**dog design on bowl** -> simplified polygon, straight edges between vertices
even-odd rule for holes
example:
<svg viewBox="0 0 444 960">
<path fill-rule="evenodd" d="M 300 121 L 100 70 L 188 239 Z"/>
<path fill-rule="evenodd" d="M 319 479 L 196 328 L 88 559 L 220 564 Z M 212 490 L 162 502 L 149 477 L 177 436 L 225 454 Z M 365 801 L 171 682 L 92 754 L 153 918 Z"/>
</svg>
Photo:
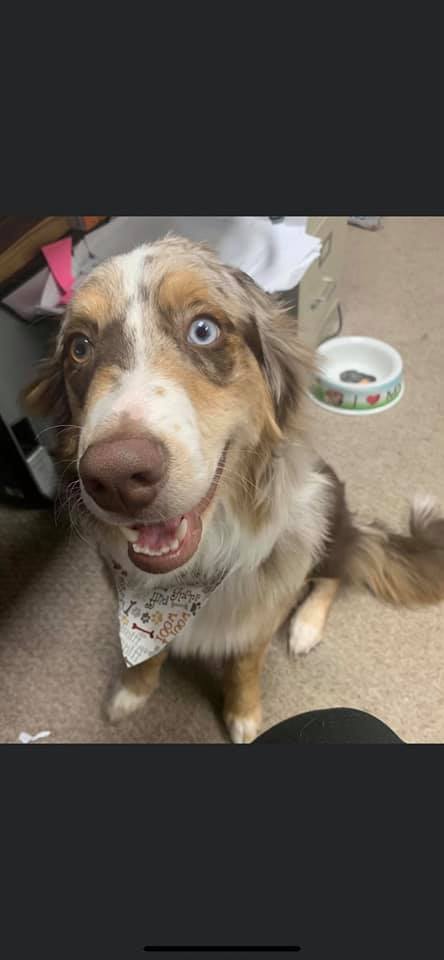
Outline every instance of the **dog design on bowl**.
<svg viewBox="0 0 444 960">
<path fill-rule="evenodd" d="M 335 406 L 339 406 L 343 403 L 344 395 L 339 391 L 330 389 L 324 392 L 324 400 L 328 403 Z"/>
</svg>

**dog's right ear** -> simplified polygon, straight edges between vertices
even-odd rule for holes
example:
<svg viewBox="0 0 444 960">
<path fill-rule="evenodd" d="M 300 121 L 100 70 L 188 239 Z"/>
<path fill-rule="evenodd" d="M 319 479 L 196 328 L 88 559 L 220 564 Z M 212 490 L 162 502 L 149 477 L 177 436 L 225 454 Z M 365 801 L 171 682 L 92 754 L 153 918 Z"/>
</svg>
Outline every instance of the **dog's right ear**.
<svg viewBox="0 0 444 960">
<path fill-rule="evenodd" d="M 249 323 L 244 332 L 246 341 L 254 353 L 268 385 L 273 403 L 276 424 L 280 430 L 284 429 L 290 416 L 295 413 L 314 372 L 314 354 L 300 339 L 296 321 L 278 297 L 267 293 L 248 275 L 237 269 L 231 269 L 231 273 L 234 277 L 246 296 Z"/>
<path fill-rule="evenodd" d="M 58 422 L 67 422 L 67 418 L 71 416 L 64 382 L 63 359 L 63 350 L 61 341 L 58 339 L 54 345 L 51 355 L 47 358 L 40 362 L 37 378 L 21 393 L 21 400 L 24 410 L 31 415 L 44 416 L 50 416 Z"/>
</svg>

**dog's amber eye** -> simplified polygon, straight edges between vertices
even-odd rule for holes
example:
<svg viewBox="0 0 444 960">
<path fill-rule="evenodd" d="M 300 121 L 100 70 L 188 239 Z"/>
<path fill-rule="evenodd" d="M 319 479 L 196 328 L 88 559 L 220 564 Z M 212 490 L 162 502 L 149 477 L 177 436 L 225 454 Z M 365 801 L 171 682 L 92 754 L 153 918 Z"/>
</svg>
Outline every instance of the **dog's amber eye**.
<svg viewBox="0 0 444 960">
<path fill-rule="evenodd" d="M 71 359 L 78 364 L 84 364 L 89 360 L 92 353 L 92 344 L 86 336 L 82 335 L 75 335 L 71 342 L 69 351 Z"/>
<path fill-rule="evenodd" d="M 191 324 L 188 331 L 188 341 L 194 344 L 205 346 L 214 343 L 220 335 L 221 331 L 219 326 L 215 321 L 208 317 L 201 317 L 194 320 Z"/>
</svg>

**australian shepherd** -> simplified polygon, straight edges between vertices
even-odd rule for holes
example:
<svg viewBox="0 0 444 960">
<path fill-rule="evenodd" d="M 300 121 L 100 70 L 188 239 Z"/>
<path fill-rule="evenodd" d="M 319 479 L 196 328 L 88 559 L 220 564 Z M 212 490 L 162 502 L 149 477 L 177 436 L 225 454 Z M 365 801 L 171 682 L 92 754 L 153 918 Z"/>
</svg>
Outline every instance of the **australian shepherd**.
<svg viewBox="0 0 444 960">
<path fill-rule="evenodd" d="M 99 265 L 76 292 L 65 314 L 51 357 L 43 362 L 37 381 L 27 390 L 27 407 L 35 413 L 54 415 L 59 426 L 57 451 L 63 464 L 72 463 L 71 491 L 75 484 L 88 527 L 103 554 L 109 550 L 121 569 L 136 578 L 141 592 L 216 579 L 220 582 L 207 601 L 164 649 L 125 672 L 107 707 L 110 720 L 117 721 L 143 706 L 157 685 L 162 664 L 170 650 L 178 656 L 220 660 L 224 665 L 224 717 L 231 739 L 238 744 L 255 740 L 261 724 L 261 669 L 269 642 L 280 626 L 288 623 L 289 651 L 295 655 L 308 652 L 320 639 L 330 607 L 341 584 L 361 585 L 388 602 L 401 605 L 431 604 L 444 599 L 444 522 L 432 498 L 414 500 L 408 535 L 393 534 L 381 524 L 360 525 L 347 510 L 342 482 L 310 446 L 303 410 L 305 391 L 315 367 L 315 357 L 298 336 L 297 323 L 277 297 L 266 294 L 248 275 L 225 265 L 206 246 L 170 236 Z"/>
</svg>

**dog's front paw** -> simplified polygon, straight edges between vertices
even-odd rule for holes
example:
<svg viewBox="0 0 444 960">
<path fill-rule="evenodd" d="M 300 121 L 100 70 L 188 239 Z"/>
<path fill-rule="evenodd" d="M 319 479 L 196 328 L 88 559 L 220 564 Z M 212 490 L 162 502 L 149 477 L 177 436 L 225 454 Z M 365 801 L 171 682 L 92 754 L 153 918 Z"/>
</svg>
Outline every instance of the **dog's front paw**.
<svg viewBox="0 0 444 960">
<path fill-rule="evenodd" d="M 257 737 L 260 727 L 262 718 L 260 708 L 246 715 L 238 715 L 231 713 L 225 714 L 225 722 L 231 738 L 232 742 L 238 744 L 244 744 L 253 742 Z"/>
<path fill-rule="evenodd" d="M 146 703 L 149 698 L 149 694 L 138 694 L 129 689 L 122 684 L 114 692 L 106 706 L 105 710 L 107 718 L 111 723 L 118 723 L 138 710 Z"/>
<path fill-rule="evenodd" d="M 315 624 L 306 621 L 300 616 L 296 615 L 291 624 L 289 632 L 289 651 L 294 656 L 306 655 L 320 642 L 322 635 L 322 628 Z"/>
</svg>

